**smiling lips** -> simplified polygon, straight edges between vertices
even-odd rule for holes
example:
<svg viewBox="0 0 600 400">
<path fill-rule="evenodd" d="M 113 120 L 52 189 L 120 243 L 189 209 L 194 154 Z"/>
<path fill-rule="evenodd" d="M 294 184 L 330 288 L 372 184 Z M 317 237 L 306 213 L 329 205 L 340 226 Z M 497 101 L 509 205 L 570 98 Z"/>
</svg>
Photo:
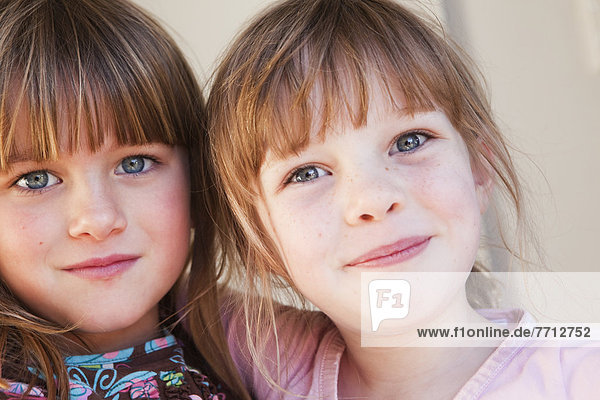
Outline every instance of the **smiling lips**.
<svg viewBox="0 0 600 400">
<path fill-rule="evenodd" d="M 92 258 L 82 262 L 68 266 L 64 270 L 82 278 L 89 279 L 109 279 L 122 273 L 130 267 L 133 266 L 140 256 L 134 255 L 115 254 L 107 257 L 96 258 Z"/>
<path fill-rule="evenodd" d="M 402 239 L 392 244 L 380 247 L 361 256 L 346 264 L 346 267 L 357 267 L 366 268 L 383 267 L 400 263 L 406 261 L 422 252 L 426 248 L 432 236 L 419 236 Z"/>
</svg>

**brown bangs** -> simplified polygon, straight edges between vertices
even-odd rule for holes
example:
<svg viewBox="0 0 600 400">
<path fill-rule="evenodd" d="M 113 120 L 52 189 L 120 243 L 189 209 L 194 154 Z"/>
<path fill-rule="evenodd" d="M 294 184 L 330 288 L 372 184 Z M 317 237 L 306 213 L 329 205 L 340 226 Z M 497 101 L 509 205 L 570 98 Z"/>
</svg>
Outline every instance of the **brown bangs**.
<svg viewBox="0 0 600 400">
<path fill-rule="evenodd" d="M 0 59 L 0 169 L 6 169 L 10 161 L 21 149 L 16 147 L 16 130 L 17 118 L 27 118 L 29 137 L 18 140 L 34 160 L 56 159 L 60 152 L 72 152 L 84 146 L 94 151 L 100 147 L 108 134 L 113 135 L 118 144 L 142 144 L 150 142 L 161 142 L 169 144 L 187 144 L 192 129 L 203 115 L 194 116 L 195 104 L 202 99 L 190 99 L 191 88 L 196 86 L 188 66 L 178 62 L 184 57 L 172 57 L 180 52 L 158 25 L 142 16 L 138 20 L 108 29 L 105 20 L 121 20 L 108 15 L 126 11 L 118 9 L 132 6 L 126 3 L 111 4 L 100 2 L 58 0 L 58 7 L 46 1 L 28 0 L 30 12 L 21 16 L 20 21 L 4 21 L 3 16 L 11 5 L 0 8 L 0 23 L 13 23 L 12 29 L 3 29 L 2 46 L 3 53 Z M 148 41 L 148 32 L 160 32 Z"/>
<path fill-rule="evenodd" d="M 227 87 L 214 87 L 214 92 L 236 102 L 220 106 L 230 110 L 226 118 L 231 118 L 236 125 L 230 128 L 245 134 L 233 135 L 232 139 L 245 141 L 241 146 L 253 148 L 252 154 L 258 158 L 251 161 L 256 173 L 267 148 L 281 157 L 300 151 L 315 133 L 321 137 L 332 126 L 349 121 L 356 127 L 365 125 L 369 107 L 369 99 L 375 91 L 384 91 L 392 107 L 410 113 L 441 108 L 451 117 L 458 118 L 459 108 L 454 100 L 461 97 L 461 83 L 447 53 L 447 43 L 443 43 L 440 28 L 404 10 L 387 10 L 388 4 L 332 0 L 307 2 L 302 18 L 298 18 L 297 8 L 286 2 L 287 7 L 270 9 L 266 15 L 257 19 L 252 32 L 243 32 L 235 46 L 239 50 L 234 59 L 224 60 Z"/>
</svg>

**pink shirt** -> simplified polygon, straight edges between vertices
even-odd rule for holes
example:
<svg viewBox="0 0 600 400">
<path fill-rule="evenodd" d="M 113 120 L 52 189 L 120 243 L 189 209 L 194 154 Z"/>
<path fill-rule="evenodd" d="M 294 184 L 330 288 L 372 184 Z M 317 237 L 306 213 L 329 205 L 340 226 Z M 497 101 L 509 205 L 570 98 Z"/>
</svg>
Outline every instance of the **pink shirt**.
<svg viewBox="0 0 600 400">
<path fill-rule="evenodd" d="M 508 338 L 488 358 L 473 377 L 468 380 L 454 398 L 455 400 L 480 399 L 492 400 L 521 399 L 526 395 L 526 400 L 571 400 L 600 398 L 600 347 L 529 347 Z M 239 343 L 244 343 L 245 329 L 241 317 L 226 319 L 225 326 L 232 354 L 246 385 L 257 399 L 297 399 L 301 396 L 306 396 L 310 399 L 337 399 L 337 390 L 340 360 L 345 348 L 344 342 L 334 324 L 322 313 L 300 312 L 293 309 L 285 309 L 278 317 L 281 365 L 287 365 L 281 372 L 281 384 L 290 394 L 272 388 L 258 370 L 249 360 L 248 354 Z M 482 312 L 491 321 L 506 322 L 533 323 L 533 317 L 518 310 L 503 311 L 499 310 L 486 310 Z M 274 340 L 269 340 L 267 350 L 268 369 L 276 377 L 277 366 Z"/>
</svg>

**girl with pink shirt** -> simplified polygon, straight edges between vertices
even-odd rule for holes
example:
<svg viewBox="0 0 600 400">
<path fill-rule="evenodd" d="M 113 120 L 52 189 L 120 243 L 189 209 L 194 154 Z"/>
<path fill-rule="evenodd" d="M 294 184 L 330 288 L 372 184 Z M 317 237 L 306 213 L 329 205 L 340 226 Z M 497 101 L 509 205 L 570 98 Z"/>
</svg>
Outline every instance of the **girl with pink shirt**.
<svg viewBox="0 0 600 400">
<path fill-rule="evenodd" d="M 466 54 L 433 22 L 396 3 L 384 0 L 289 0 L 278 3 L 251 22 L 226 53 L 217 69 L 208 103 L 211 150 L 221 199 L 216 221 L 221 228 L 223 261 L 238 272 L 244 299 L 224 305 L 230 347 L 247 386 L 257 398 L 481 399 L 586 399 L 597 395 L 599 387 L 600 353 L 591 348 L 534 347 L 518 341 L 500 339 L 487 346 L 407 347 L 416 328 L 423 326 L 487 324 L 513 327 L 531 322 L 531 316 L 519 310 L 476 311 L 469 303 L 465 282 L 470 271 L 486 271 L 479 257 L 482 217 L 493 197 L 507 202 L 516 221 L 517 245 L 507 249 L 519 259 L 527 228 L 521 188 L 505 139 L 496 124 L 478 72 Z M 410 313 L 397 321 L 382 321 L 387 347 L 364 347 L 361 302 L 361 278 L 373 273 L 454 273 L 461 277 L 437 285 L 412 283 Z M 301 306 L 311 302 L 320 312 L 277 305 L 286 287 L 298 294 Z"/>
</svg>

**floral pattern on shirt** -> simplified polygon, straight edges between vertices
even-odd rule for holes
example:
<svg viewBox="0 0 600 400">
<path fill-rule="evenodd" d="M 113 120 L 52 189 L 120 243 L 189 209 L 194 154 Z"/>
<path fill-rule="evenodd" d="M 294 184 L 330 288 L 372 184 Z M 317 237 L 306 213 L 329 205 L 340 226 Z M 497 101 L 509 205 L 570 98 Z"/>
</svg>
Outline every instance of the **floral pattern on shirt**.
<svg viewBox="0 0 600 400">
<path fill-rule="evenodd" d="M 102 399 L 117 400 L 158 399 L 225 400 L 225 395 L 219 392 L 206 376 L 186 364 L 183 357 L 183 350 L 173 335 L 167 336 L 149 341 L 142 345 L 110 353 L 66 357 L 65 362 L 70 380 L 70 400 L 97 400 Z M 7 389 L 0 389 L 0 399 L 20 399 L 27 389 L 27 384 L 12 381 Z M 46 398 L 45 391 L 34 386 L 25 399 L 38 400 Z"/>
</svg>

